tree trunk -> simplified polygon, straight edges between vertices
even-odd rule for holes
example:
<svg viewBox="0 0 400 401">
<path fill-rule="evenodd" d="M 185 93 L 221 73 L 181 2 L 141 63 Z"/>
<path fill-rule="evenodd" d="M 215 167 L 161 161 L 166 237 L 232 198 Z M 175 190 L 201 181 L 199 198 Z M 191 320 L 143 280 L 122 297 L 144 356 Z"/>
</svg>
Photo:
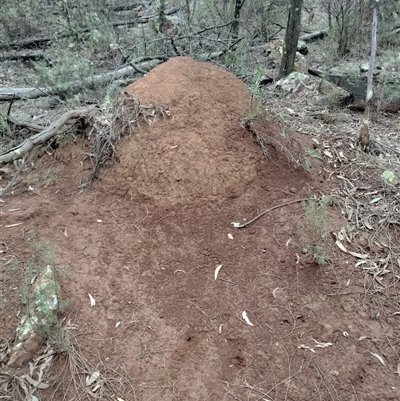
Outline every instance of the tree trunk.
<svg viewBox="0 0 400 401">
<path fill-rule="evenodd" d="M 285 37 L 285 41 L 283 47 L 283 52 L 281 64 L 279 74 L 279 78 L 289 75 L 294 69 L 294 65 L 301 25 L 301 13 L 303 4 L 303 0 L 290 0 L 288 19 Z"/>
<path fill-rule="evenodd" d="M 377 32 L 377 16 L 378 0 L 374 0 L 373 3 L 373 17 L 372 24 L 371 47 L 371 51 L 369 63 L 369 67 L 367 81 L 367 85 L 366 104 L 365 108 L 364 117 L 360 130 L 359 137 L 359 142 L 363 151 L 369 152 L 370 148 L 369 121 L 370 123 L 370 110 L 371 100 L 373 96 L 373 73 L 376 54 Z"/>
<path fill-rule="evenodd" d="M 236 39 L 237 37 L 238 39 L 239 30 L 240 12 L 242 7 L 243 7 L 245 0 L 235 0 L 234 18 L 232 24 L 231 28 L 232 38 Z"/>
</svg>

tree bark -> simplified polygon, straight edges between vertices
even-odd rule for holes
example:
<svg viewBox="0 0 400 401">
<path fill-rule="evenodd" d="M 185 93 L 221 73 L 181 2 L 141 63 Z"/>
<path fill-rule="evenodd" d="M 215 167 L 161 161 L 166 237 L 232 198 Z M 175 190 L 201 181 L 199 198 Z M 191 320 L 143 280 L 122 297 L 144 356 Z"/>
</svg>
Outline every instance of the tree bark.
<svg viewBox="0 0 400 401">
<path fill-rule="evenodd" d="M 303 3 L 303 0 L 290 0 L 287 26 L 285 36 L 285 42 L 284 42 L 282 59 L 279 74 L 279 78 L 289 75 L 294 69 L 294 65 L 297 48 L 298 40 L 300 35 L 301 21 L 301 15 Z"/>
</svg>

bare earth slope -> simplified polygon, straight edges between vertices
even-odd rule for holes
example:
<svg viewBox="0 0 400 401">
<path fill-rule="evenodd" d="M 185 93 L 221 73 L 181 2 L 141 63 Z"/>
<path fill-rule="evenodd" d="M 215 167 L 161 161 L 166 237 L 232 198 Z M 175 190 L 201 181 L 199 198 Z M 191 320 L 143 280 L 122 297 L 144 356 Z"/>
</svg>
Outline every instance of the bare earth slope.
<svg viewBox="0 0 400 401">
<path fill-rule="evenodd" d="M 335 255 L 335 262 L 319 267 L 286 241 L 296 234 L 296 223 L 302 214 L 300 202 L 278 208 L 243 229 L 235 229 L 230 222 L 242 222 L 275 205 L 329 191 L 323 166 L 313 165 L 310 173 L 291 166 L 278 150 L 271 149 L 270 159 L 266 160 L 251 135 L 240 127 L 240 121 L 249 105 L 250 96 L 244 85 L 232 75 L 211 65 L 186 58 L 177 58 L 164 63 L 126 89 L 144 104 L 158 103 L 169 107 L 171 117 L 140 128 L 118 146 L 118 163 L 102 173 L 100 178 L 88 192 L 78 193 L 83 143 L 58 149 L 54 155 L 42 158 L 35 172 L 18 186 L 2 207 L 2 227 L 18 222 L 23 224 L 3 230 L 4 243 L 21 258 L 27 255 L 27 230 L 34 228 L 40 238 L 51 239 L 60 263 L 69 264 L 69 272 L 63 288 L 71 301 L 70 311 L 77 326 L 77 338 L 86 357 L 95 361 L 97 355 L 117 372 L 123 372 L 131 378 L 134 391 L 127 400 L 347 400 L 399 400 L 399 378 L 387 371 L 369 352 L 383 354 L 396 334 L 390 325 L 370 318 L 368 307 L 362 304 L 363 288 L 353 269 Z M 52 166 L 59 172 L 55 183 L 47 188 L 32 181 L 39 170 Z M 14 312 L 11 308 L 1 319 L 8 325 L 1 330 L 4 337 L 11 335 L 16 323 Z M 277 124 L 263 122 L 264 135 L 279 135 Z M 310 146 L 309 138 L 297 136 L 302 146 Z M 393 368 L 398 362 L 388 354 L 387 363 Z M 88 292 L 96 299 L 96 307 L 90 307 Z M 247 313 L 251 326 L 242 319 L 243 310 Z M 213 271 L 222 264 L 217 281 Z M 50 399 L 50 391 L 39 399 Z M 339 221 L 333 210 L 334 226 Z M 28 191 L 28 181 L 36 188 Z"/>
</svg>

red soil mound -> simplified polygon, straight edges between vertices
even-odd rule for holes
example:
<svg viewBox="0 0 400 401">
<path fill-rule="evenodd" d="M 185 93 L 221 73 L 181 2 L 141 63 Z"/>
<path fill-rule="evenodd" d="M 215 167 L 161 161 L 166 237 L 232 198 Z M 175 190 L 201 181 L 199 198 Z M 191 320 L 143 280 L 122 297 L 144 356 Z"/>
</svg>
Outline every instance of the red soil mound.
<svg viewBox="0 0 400 401">
<path fill-rule="evenodd" d="M 240 121 L 249 105 L 249 93 L 244 84 L 231 74 L 209 64 L 198 62 L 186 57 L 178 57 L 158 66 L 142 79 L 128 86 L 126 91 L 138 98 L 142 104 L 158 104 L 167 106 L 173 116 L 166 120 L 161 119 L 149 129 L 141 129 L 134 133 L 120 150 L 121 164 L 131 179 L 130 190 L 155 200 L 159 204 L 191 203 L 197 200 L 206 198 L 211 199 L 218 196 L 233 197 L 241 193 L 260 171 L 263 156 L 255 145 L 248 147 L 252 142 L 251 137 L 240 128 Z"/>
</svg>

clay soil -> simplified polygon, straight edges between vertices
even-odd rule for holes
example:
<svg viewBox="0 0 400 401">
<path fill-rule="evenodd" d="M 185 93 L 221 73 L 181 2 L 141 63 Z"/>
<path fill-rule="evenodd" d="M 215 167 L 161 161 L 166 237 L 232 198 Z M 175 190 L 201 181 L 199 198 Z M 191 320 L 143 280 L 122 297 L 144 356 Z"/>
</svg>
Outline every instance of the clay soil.
<svg viewBox="0 0 400 401">
<path fill-rule="evenodd" d="M 87 164 L 81 162 L 88 149 L 88 140 L 78 139 L 72 144 L 60 143 L 56 150 L 41 155 L 1 202 L 1 226 L 3 290 L 8 300 L 2 307 L 0 337 L 11 340 L 18 322 L 19 309 L 16 280 L 20 279 L 25 261 L 31 254 L 28 231 L 34 229 L 39 240 L 49 240 L 54 248 L 59 266 L 67 266 L 67 275 L 62 285 L 70 304 L 65 314 L 74 325 L 73 337 L 82 355 L 103 373 L 103 367 L 117 381 L 119 376 L 130 379 L 130 387 L 117 394 L 105 391 L 102 399 L 145 400 L 316 400 L 367 401 L 400 399 L 400 380 L 396 372 L 399 325 L 397 316 L 378 316 L 364 288 L 364 273 L 354 267 L 356 262 L 336 248 L 330 233 L 325 240 L 327 262 L 319 266 L 295 244 L 299 241 L 298 222 L 304 214 L 301 202 L 289 202 L 335 192 L 336 186 L 320 160 L 312 159 L 309 171 L 298 165 L 272 140 L 266 158 L 250 132 L 240 125 L 250 103 L 250 95 L 244 84 L 232 75 L 214 66 L 184 58 L 176 58 L 164 63 L 125 90 L 145 104 L 158 104 L 169 108 L 170 116 L 161 116 L 153 125 L 142 124 L 118 144 L 116 164 L 105 169 L 89 189 L 80 192 L 79 184 L 89 173 Z M 291 132 L 291 142 L 282 137 L 279 124 L 265 120 L 257 128 L 266 136 L 278 141 L 300 160 L 304 149 L 314 147 L 311 137 Z M 41 400 L 75 399 L 73 389 L 51 387 L 35 394 Z M 340 207 L 330 207 L 332 233 L 344 224 Z M 245 223 L 265 210 L 280 205 L 244 228 L 235 228 L 231 222 Z M 66 356 L 61 353 L 48 380 L 65 367 Z M 10 258 L 20 263 L 10 277 Z M 88 293 L 95 299 L 95 306 L 91 306 Z M 384 358 L 384 366 L 374 354 Z M 215 269 L 222 264 L 216 279 Z M 95 399 L 87 395 L 79 399 Z M 13 372 L 23 372 L 26 366 Z"/>
</svg>

